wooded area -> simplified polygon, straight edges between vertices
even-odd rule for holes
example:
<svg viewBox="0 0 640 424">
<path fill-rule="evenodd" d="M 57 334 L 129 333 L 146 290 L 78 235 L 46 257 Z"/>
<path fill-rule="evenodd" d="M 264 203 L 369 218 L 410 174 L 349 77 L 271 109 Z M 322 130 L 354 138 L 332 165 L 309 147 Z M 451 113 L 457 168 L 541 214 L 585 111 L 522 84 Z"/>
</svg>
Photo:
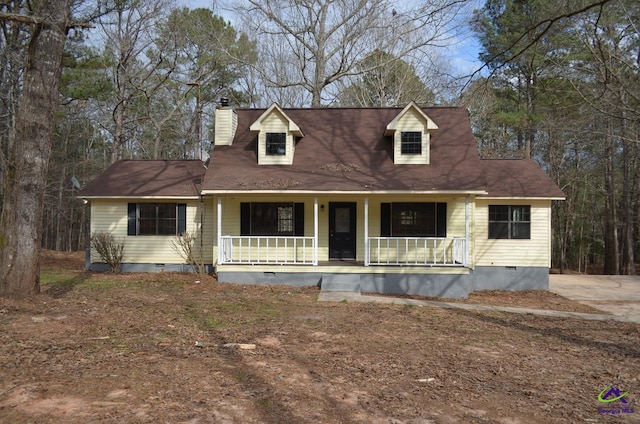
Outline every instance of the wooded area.
<svg viewBox="0 0 640 424">
<path fill-rule="evenodd" d="M 238 107 L 265 107 L 276 101 L 283 107 L 403 106 L 412 99 L 423 105 L 460 105 L 468 107 L 483 158 L 534 158 L 567 194 L 567 200 L 554 205 L 554 267 L 584 271 L 598 265 L 608 274 L 634 274 L 640 231 L 640 98 L 640 4 L 632 0 L 583 0 L 570 3 L 557 0 L 488 0 L 482 3 L 439 0 L 398 4 L 387 0 L 277 0 L 212 2 L 212 9 L 187 9 L 167 0 L 148 2 L 136 0 L 62 2 L 14 0 L 0 4 L 0 99 L 0 146 L 2 229 L 0 244 L 5 265 L 13 255 L 11 244 L 18 233 L 51 250 L 82 250 L 88 245 L 88 208 L 74 193 L 115 160 L 126 158 L 206 158 L 211 148 L 213 115 L 222 96 Z M 59 86 L 48 80 L 31 107 L 28 94 L 36 82 L 30 79 L 30 67 L 40 58 L 55 69 L 56 58 L 40 54 L 38 47 L 55 56 L 55 49 L 36 44 L 59 19 L 66 37 Z M 28 207 L 18 203 L 35 185 L 13 191 L 18 167 L 47 174 L 41 207 L 28 206 L 41 225 L 41 236 L 14 229 L 18 217 Z M 451 55 L 457 38 L 471 32 L 481 42 L 480 57 L 486 65 L 469 76 L 467 70 L 455 69 Z M 21 124 L 27 115 L 55 131 L 46 144 L 47 134 L 26 134 Z M 59 92 L 54 121 L 43 107 L 46 88 Z M 22 164 L 22 159 L 34 157 L 17 147 L 42 153 L 45 164 Z M 46 13 L 47 7 L 68 12 Z M 41 143 L 30 147 L 25 140 Z"/>
</svg>

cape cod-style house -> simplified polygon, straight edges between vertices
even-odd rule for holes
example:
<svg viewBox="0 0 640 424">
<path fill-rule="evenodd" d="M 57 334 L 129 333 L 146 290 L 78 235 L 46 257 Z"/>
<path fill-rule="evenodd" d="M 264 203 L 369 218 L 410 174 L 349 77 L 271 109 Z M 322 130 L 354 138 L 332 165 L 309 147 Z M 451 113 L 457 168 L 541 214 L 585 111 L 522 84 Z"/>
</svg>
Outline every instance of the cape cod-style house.
<svg viewBox="0 0 640 424">
<path fill-rule="evenodd" d="M 358 284 L 362 292 L 411 294 L 448 297 L 466 297 L 470 291 L 485 289 L 547 289 L 551 254 L 551 201 L 564 199 L 564 194 L 533 160 L 481 160 L 465 109 L 448 107 L 424 108 L 412 103 L 403 108 L 358 108 L 284 109 L 275 104 L 266 109 L 234 109 L 223 105 L 215 115 L 215 145 L 208 164 L 191 160 L 124 160 L 115 163 L 78 193 L 91 202 L 91 232 L 108 231 L 126 243 L 122 271 L 188 270 L 173 241 L 186 231 L 195 236 L 206 263 L 222 283 L 313 285 L 339 280 Z M 87 264 L 93 269 L 105 269 L 98 255 L 90 251 Z"/>
</svg>

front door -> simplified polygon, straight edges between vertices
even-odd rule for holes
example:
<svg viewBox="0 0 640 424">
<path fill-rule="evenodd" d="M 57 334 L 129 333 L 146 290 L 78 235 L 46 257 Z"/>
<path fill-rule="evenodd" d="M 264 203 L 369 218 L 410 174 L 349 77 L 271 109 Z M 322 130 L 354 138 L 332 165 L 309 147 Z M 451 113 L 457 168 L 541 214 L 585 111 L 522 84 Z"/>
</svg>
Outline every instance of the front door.
<svg viewBox="0 0 640 424">
<path fill-rule="evenodd" d="M 354 260 L 356 257 L 356 203 L 350 202 L 329 202 L 329 259 L 350 259 Z"/>
</svg>

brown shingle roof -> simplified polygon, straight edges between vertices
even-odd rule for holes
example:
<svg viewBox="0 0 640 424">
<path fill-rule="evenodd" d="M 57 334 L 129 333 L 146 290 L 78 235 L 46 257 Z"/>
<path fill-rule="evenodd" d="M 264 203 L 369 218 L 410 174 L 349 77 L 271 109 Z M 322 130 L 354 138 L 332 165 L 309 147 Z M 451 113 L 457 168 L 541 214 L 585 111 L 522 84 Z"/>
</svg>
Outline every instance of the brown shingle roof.
<svg viewBox="0 0 640 424">
<path fill-rule="evenodd" d="M 497 160 L 482 160 L 484 167 L 484 178 L 487 185 L 488 196 L 493 197 L 532 197 L 564 199 L 565 195 L 535 161 L 531 160 Z"/>
<path fill-rule="evenodd" d="M 216 146 L 201 185 L 204 168 L 199 160 L 123 160 L 113 164 L 77 194 L 81 197 L 197 197 L 202 192 L 257 191 L 382 192 L 473 192 L 493 197 L 523 197 L 564 198 L 564 194 L 533 160 L 480 160 L 466 111 L 459 108 L 424 108 L 425 112 L 440 128 L 431 133 L 430 165 L 397 165 L 393 163 L 391 138 L 384 136 L 386 126 L 401 112 L 401 108 L 330 109 L 285 109 L 287 115 L 299 125 L 305 136 L 297 142 L 293 165 L 257 165 L 257 135 L 249 130 L 250 126 L 266 109 L 238 109 L 238 129 L 232 146 Z"/>
<path fill-rule="evenodd" d="M 148 196 L 169 197 L 191 197 L 200 195 L 201 182 L 205 169 L 201 161 L 197 160 L 121 160 L 113 164 L 92 181 L 79 191 L 78 196 L 87 198 L 92 197 L 144 197 Z"/>
<path fill-rule="evenodd" d="M 238 109 L 238 129 L 232 146 L 215 146 L 202 188 L 207 192 L 230 191 L 263 191 L 276 190 L 328 192 L 335 191 L 404 191 L 487 192 L 492 196 L 565 197 L 562 193 L 536 164 L 530 161 L 486 161 L 480 159 L 466 110 L 458 108 L 426 108 L 422 110 L 440 127 L 431 134 L 430 165 L 397 165 L 393 164 L 392 139 L 384 136 L 385 128 L 403 109 L 397 108 L 329 108 L 325 109 L 284 109 L 289 117 L 300 126 L 305 135 L 296 145 L 293 165 L 258 165 L 257 152 L 257 134 L 248 130 L 250 126 L 266 109 Z"/>
</svg>

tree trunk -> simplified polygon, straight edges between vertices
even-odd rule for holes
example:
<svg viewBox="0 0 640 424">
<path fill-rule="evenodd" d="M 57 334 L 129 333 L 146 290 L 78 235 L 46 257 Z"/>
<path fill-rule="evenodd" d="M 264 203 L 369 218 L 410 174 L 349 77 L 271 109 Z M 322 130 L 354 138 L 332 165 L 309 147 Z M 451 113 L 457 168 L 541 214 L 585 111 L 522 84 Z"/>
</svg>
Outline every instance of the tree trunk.
<svg viewBox="0 0 640 424">
<path fill-rule="evenodd" d="M 117 105 L 113 115 L 114 119 L 114 127 L 115 125 L 113 145 L 111 155 L 111 164 L 123 158 L 123 151 L 125 147 L 127 137 L 125 134 L 124 124 L 127 105 L 126 100 L 121 100 L 121 102 Z M 119 90 L 122 94 L 124 87 L 120 87 Z"/>
<path fill-rule="evenodd" d="M 631 135 L 627 128 L 627 122 L 626 115 L 623 110 L 621 122 L 622 137 L 623 173 L 622 189 L 623 193 L 622 204 L 621 261 L 620 273 L 624 275 L 635 275 L 634 241 L 633 200 L 633 191 L 634 187 L 632 175 L 632 160 L 633 154 L 630 139 Z"/>
<path fill-rule="evenodd" d="M 615 190 L 614 177 L 614 159 L 615 143 L 614 136 L 612 132 L 612 125 L 609 118 L 607 129 L 608 131 L 605 150 L 605 161 L 604 190 L 605 194 L 604 225 L 604 275 L 617 275 L 619 272 L 619 250 L 617 228 L 617 214 Z"/>
<path fill-rule="evenodd" d="M 24 86 L 16 121 L 15 141 L 10 152 L 5 177 L 5 197 L 0 224 L 0 296 L 22 299 L 39 293 L 40 252 L 44 195 L 53 134 L 55 113 L 58 102 L 58 91 L 62 57 L 70 8 L 69 0 L 51 0 L 35 3 L 35 14 L 44 21 L 33 25 L 24 72 Z"/>
</svg>

